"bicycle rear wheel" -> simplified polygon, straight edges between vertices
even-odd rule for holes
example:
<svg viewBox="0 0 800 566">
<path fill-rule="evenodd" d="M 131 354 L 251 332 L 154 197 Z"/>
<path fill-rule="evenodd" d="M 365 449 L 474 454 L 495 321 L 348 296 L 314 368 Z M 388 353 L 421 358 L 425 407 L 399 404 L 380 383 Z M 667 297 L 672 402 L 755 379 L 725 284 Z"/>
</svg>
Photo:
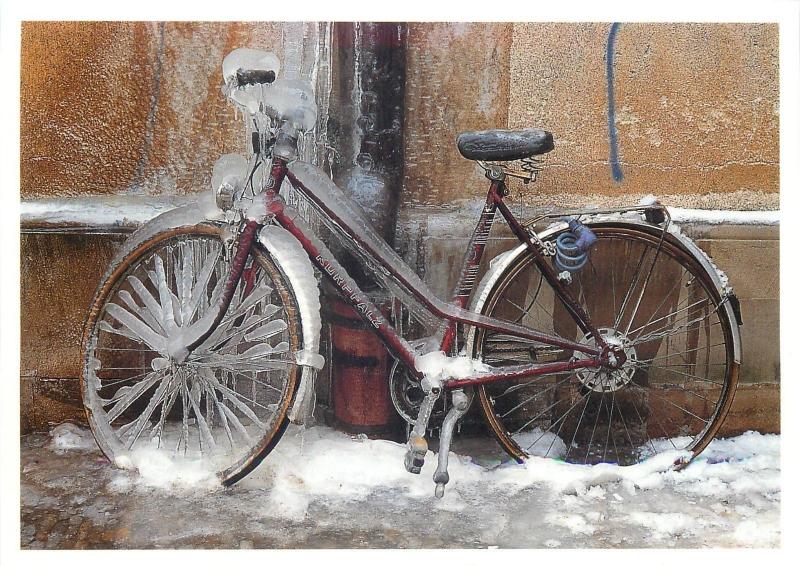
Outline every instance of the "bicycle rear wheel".
<svg viewBox="0 0 800 566">
<path fill-rule="evenodd" d="M 628 465 L 665 450 L 678 449 L 697 455 L 716 434 L 730 406 L 738 378 L 738 364 L 733 359 L 733 333 L 739 329 L 722 306 L 722 298 L 702 265 L 669 233 L 660 245 L 661 231 L 630 225 L 592 225 L 598 240 L 584 269 L 574 276 L 569 288 L 605 338 L 624 347 L 628 360 L 618 371 L 586 369 L 479 387 L 479 398 L 486 421 L 505 450 L 520 462 L 534 454 L 584 464 L 607 462 Z M 483 314 L 520 323 L 572 340 L 595 344 L 592 336 L 584 336 L 538 270 L 531 253 L 523 253 L 497 281 L 484 303 Z M 480 329 L 475 335 L 474 354 L 493 366 L 563 360 L 582 354 Z"/>
<path fill-rule="evenodd" d="M 229 271 L 229 261 L 219 227 L 206 224 L 164 232 L 143 243 L 122 260 L 101 284 L 90 311 L 84 335 L 81 389 L 89 423 L 101 449 L 112 462 L 119 463 L 122 456 L 134 456 L 137 450 L 155 450 L 179 461 L 199 463 L 206 471 L 216 473 L 222 483 L 229 486 L 252 470 L 276 444 L 287 424 L 287 414 L 297 389 L 299 373 L 293 354 L 300 349 L 301 334 L 297 304 L 285 275 L 262 248 L 256 245 L 226 315 L 208 339 L 184 361 L 169 356 L 166 345 L 188 331 L 218 299 Z"/>
</svg>

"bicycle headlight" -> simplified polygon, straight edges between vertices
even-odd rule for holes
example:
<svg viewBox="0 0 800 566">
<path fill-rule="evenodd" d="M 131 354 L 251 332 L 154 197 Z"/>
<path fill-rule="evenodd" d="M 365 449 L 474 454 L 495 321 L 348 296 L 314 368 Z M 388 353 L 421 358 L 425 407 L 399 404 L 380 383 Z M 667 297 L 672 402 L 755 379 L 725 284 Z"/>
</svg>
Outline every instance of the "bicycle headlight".
<svg viewBox="0 0 800 566">
<path fill-rule="evenodd" d="M 216 203 L 219 208 L 224 211 L 230 210 L 233 206 L 237 187 L 226 180 L 219 185 L 216 189 Z"/>
<path fill-rule="evenodd" d="M 243 156 L 236 154 L 224 154 L 216 162 L 213 168 L 211 183 L 215 196 L 217 206 L 223 211 L 227 211 L 233 208 L 236 201 L 237 194 L 244 185 L 248 168 L 247 161 Z"/>
</svg>

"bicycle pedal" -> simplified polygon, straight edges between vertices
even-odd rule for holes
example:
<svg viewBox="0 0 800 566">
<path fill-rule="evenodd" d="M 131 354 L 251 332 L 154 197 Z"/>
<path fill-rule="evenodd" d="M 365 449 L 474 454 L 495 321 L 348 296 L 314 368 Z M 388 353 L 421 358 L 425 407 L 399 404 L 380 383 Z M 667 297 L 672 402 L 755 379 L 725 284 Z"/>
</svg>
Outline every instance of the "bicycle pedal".
<svg viewBox="0 0 800 566">
<path fill-rule="evenodd" d="M 423 466 L 424 466 L 424 455 L 420 455 L 413 452 L 409 450 L 406 454 L 404 463 L 406 470 L 410 473 L 416 474 L 420 474 Z"/>
</svg>

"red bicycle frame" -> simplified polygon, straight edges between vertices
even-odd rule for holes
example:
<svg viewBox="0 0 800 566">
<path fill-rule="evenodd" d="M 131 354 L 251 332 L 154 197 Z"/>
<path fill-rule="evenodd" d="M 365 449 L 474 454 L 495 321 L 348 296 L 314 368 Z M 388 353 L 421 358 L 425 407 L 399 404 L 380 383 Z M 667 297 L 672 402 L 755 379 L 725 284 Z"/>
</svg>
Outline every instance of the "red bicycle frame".
<svg viewBox="0 0 800 566">
<path fill-rule="evenodd" d="M 287 179 L 338 225 L 364 250 L 369 253 L 400 283 L 433 314 L 443 320 L 439 350 L 447 353 L 454 343 L 458 324 L 466 324 L 586 354 L 585 358 L 537 364 L 522 364 L 459 378 L 444 379 L 442 385 L 446 389 L 538 376 L 582 368 L 597 368 L 605 366 L 609 347 L 592 323 L 588 315 L 566 288 L 528 232 L 513 215 L 503 201 L 506 189 L 502 179 L 492 181 L 486 199 L 486 203 L 471 237 L 458 281 L 450 301 L 464 314 L 455 314 L 442 311 L 423 292 L 408 281 L 389 263 L 381 261 L 368 242 L 352 229 L 315 195 L 312 187 L 305 186 L 288 168 L 285 160 L 274 158 L 269 187 L 279 187 Z M 474 318 L 464 309 L 475 285 L 480 263 L 498 209 L 516 237 L 528 247 L 538 267 L 581 330 L 592 335 L 597 346 L 592 346 L 536 331 L 523 326 L 487 317 Z M 415 366 L 416 353 L 409 343 L 400 336 L 380 311 L 340 265 L 328 248 L 303 226 L 274 189 L 266 189 L 266 213 L 298 240 L 313 263 L 337 288 L 364 320 L 371 324 L 390 352 L 401 361 L 417 380 L 424 376 Z M 255 241 L 254 235 L 262 225 L 253 220 L 246 220 L 222 301 L 223 313 L 232 293 L 241 277 L 245 262 L 235 260 L 246 257 Z M 203 341 L 201 337 L 190 349 Z"/>
</svg>

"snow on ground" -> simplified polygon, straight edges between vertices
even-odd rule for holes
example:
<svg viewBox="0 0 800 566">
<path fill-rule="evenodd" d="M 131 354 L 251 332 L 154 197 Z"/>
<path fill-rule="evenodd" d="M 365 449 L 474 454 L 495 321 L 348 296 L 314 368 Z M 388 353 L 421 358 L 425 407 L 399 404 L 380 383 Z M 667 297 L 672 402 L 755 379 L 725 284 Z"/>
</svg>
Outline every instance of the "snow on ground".
<svg viewBox="0 0 800 566">
<path fill-rule="evenodd" d="M 682 471 L 673 471 L 670 465 L 684 453 L 672 450 L 630 467 L 608 465 L 582 466 L 536 457 L 522 465 L 483 459 L 483 466 L 468 456 L 452 454 L 450 469 L 451 482 L 442 501 L 433 498 L 435 455 L 429 452 L 421 476 L 409 475 L 403 467 L 404 446 L 393 442 L 351 436 L 321 426 L 304 429 L 293 426 L 263 463 L 232 490 L 215 487 L 206 473 L 149 451 L 136 451 L 131 463 L 139 472 L 110 468 L 106 490 L 112 498 L 194 501 L 201 509 L 223 507 L 209 515 L 242 515 L 249 518 L 241 523 L 265 522 L 296 535 L 293 525 L 304 528 L 305 535 L 329 541 L 330 529 L 377 530 L 381 537 L 352 546 L 394 546 L 386 532 L 407 533 L 406 545 L 535 547 L 778 546 L 780 542 L 780 436 L 749 432 L 735 438 L 714 440 L 704 453 Z M 68 455 L 70 446 L 84 450 L 92 441 L 88 431 L 72 426 L 55 429 L 49 450 Z M 432 539 L 423 544 L 412 532 L 420 514 Z M 204 537 L 215 531 L 212 518 L 200 529 Z M 186 527 L 193 533 L 202 527 L 194 524 Z M 89 455 L 73 452 L 79 461 Z"/>
<path fill-rule="evenodd" d="M 72 423 L 66 422 L 56 426 L 50 431 L 51 441 L 51 448 L 58 452 L 68 450 L 92 450 L 97 448 L 97 444 L 89 431 Z"/>
</svg>

